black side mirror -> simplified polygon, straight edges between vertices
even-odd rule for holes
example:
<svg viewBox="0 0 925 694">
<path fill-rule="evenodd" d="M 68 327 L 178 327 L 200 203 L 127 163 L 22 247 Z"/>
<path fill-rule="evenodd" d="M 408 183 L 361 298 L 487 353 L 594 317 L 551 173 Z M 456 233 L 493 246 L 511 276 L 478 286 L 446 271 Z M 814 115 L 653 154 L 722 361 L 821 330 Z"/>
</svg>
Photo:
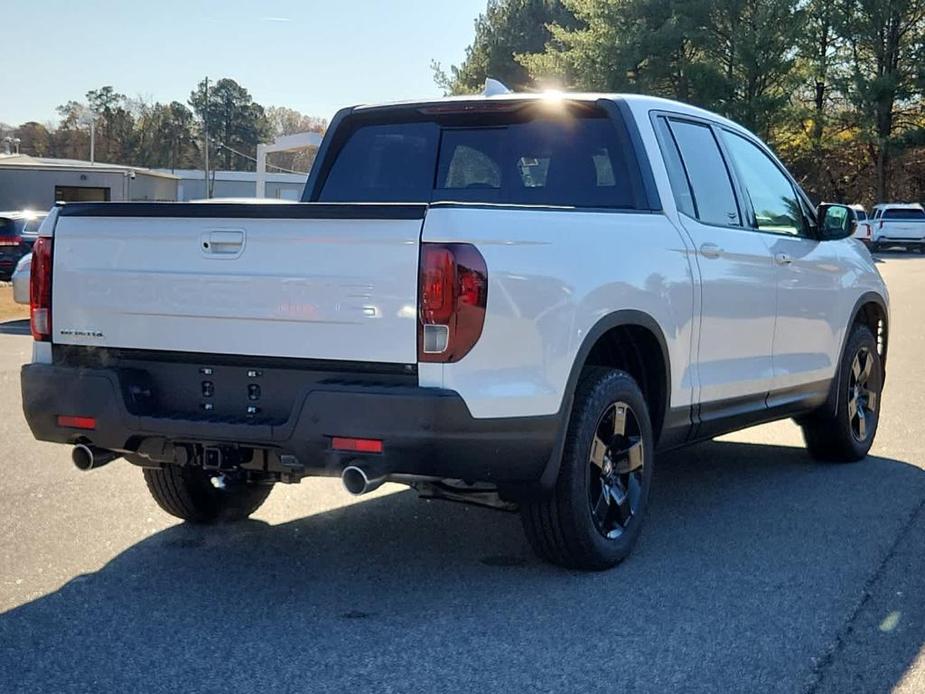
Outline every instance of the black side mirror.
<svg viewBox="0 0 925 694">
<path fill-rule="evenodd" d="M 817 227 L 820 240 L 838 240 L 850 237 L 855 233 L 858 223 L 857 212 L 852 208 L 846 205 L 827 203 L 821 203 L 817 209 Z"/>
</svg>

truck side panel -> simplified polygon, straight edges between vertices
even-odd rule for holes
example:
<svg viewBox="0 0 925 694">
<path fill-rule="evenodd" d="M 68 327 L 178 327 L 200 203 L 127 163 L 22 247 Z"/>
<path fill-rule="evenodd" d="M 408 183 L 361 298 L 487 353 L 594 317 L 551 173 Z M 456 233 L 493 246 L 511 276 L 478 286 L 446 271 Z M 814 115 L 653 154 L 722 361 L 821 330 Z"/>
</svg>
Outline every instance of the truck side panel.
<svg viewBox="0 0 925 694">
<path fill-rule="evenodd" d="M 476 418 L 553 414 L 560 410 L 570 371 L 585 337 L 598 321 L 619 310 L 635 310 L 647 314 L 661 327 L 671 362 L 671 407 L 690 406 L 692 389 L 689 368 L 690 344 L 694 310 L 694 284 L 688 252 L 677 231 L 662 214 L 520 208 L 500 206 L 437 205 L 429 211 L 423 233 L 424 242 L 462 242 L 474 244 L 485 258 L 489 277 L 487 316 L 482 336 L 471 352 L 460 363 L 420 366 L 420 385 L 440 386 L 459 392 Z"/>
</svg>

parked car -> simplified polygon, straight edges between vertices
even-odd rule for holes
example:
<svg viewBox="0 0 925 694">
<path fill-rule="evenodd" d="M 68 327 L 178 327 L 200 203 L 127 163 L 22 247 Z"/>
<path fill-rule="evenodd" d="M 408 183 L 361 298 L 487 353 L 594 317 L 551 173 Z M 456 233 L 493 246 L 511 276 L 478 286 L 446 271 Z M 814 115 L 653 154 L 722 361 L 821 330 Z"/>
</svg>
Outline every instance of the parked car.
<svg viewBox="0 0 925 694">
<path fill-rule="evenodd" d="M 15 268 L 11 278 L 13 289 L 14 302 L 29 305 L 30 285 L 31 263 L 32 256 L 31 252 L 25 255 L 20 259 Z"/>
<path fill-rule="evenodd" d="M 870 248 L 873 236 L 872 225 L 865 208 L 859 204 L 855 204 L 850 207 L 855 210 L 857 217 L 857 228 L 853 236 L 861 241 Z"/>
<path fill-rule="evenodd" d="M 38 228 L 48 212 L 18 211 L 0 212 L 0 280 L 10 280 L 13 272 L 20 259 L 31 250 L 32 245 L 37 237 Z"/>
<path fill-rule="evenodd" d="M 641 533 L 657 453 L 770 420 L 796 417 L 811 455 L 823 460 L 856 461 L 865 457 L 877 431 L 888 344 L 888 295 L 870 255 L 851 240 L 856 216 L 847 205 L 813 205 L 764 142 L 732 121 L 688 105 L 640 96 L 507 96 L 459 98 L 342 110 L 329 128 L 299 204 L 82 203 L 56 207 L 34 249 L 32 306 L 33 362 L 22 369 L 23 410 L 36 439 L 70 445 L 77 468 L 93 470 L 121 456 L 142 468 L 150 492 L 164 511 L 191 522 L 243 519 L 263 504 L 275 483 L 338 475 L 349 493 L 365 494 L 388 480 L 411 485 L 424 495 L 519 510 L 527 536 L 540 557 L 581 570 L 609 568 L 625 557 Z"/>
<path fill-rule="evenodd" d="M 873 234 L 871 244 L 871 250 L 877 250 L 891 246 L 900 246 L 908 250 L 915 250 L 921 252 L 925 246 L 925 209 L 919 204 L 890 203 L 875 205 L 872 223 Z"/>
</svg>

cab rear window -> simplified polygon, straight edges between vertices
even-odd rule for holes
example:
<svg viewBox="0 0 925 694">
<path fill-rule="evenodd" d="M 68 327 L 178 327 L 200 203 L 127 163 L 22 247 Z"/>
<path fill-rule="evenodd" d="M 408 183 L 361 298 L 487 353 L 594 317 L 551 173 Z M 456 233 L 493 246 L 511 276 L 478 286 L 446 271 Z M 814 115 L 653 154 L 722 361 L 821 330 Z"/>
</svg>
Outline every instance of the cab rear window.
<svg viewBox="0 0 925 694">
<path fill-rule="evenodd" d="M 883 214 L 883 218 L 889 220 L 925 220 L 925 211 L 916 209 L 886 209 Z"/>
<path fill-rule="evenodd" d="M 633 209 L 635 200 L 628 155 L 611 120 L 601 113 L 591 112 L 581 114 L 491 117 L 452 118 L 443 122 L 420 120 L 362 125 L 354 129 L 338 151 L 317 198 L 323 202 L 433 202 L 437 201 Z"/>
</svg>

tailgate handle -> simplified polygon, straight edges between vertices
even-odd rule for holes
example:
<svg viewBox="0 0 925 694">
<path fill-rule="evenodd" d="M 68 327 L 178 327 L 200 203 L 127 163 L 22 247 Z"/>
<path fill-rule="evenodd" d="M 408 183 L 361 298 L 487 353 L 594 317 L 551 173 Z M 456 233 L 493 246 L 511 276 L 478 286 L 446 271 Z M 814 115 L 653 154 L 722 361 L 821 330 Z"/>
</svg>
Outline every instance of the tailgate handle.
<svg viewBox="0 0 925 694">
<path fill-rule="evenodd" d="M 201 247 L 203 252 L 207 254 L 219 256 L 237 256 L 243 251 L 245 239 L 245 234 L 243 230 L 215 230 L 203 234 L 201 241 Z"/>
</svg>

